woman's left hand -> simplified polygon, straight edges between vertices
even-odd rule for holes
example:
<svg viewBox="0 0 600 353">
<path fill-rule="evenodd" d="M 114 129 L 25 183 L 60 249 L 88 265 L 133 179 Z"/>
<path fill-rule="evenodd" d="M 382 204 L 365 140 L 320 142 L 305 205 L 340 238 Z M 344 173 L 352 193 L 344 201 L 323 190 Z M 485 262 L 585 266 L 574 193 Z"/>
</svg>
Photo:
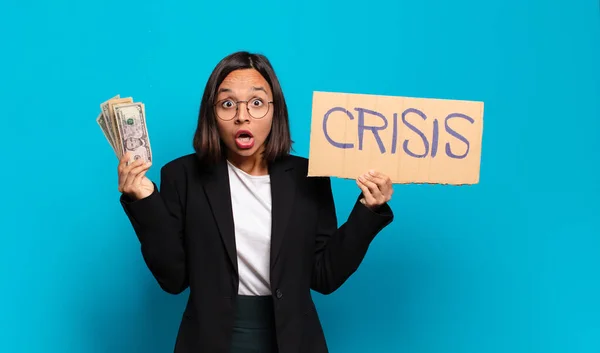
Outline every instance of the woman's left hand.
<svg viewBox="0 0 600 353">
<path fill-rule="evenodd" d="M 361 203 L 372 210 L 378 209 L 377 208 L 390 200 L 393 193 L 393 189 L 391 179 L 385 174 L 372 170 L 359 177 L 356 181 L 357 184 L 362 191 L 363 196 L 360 200 Z"/>
</svg>

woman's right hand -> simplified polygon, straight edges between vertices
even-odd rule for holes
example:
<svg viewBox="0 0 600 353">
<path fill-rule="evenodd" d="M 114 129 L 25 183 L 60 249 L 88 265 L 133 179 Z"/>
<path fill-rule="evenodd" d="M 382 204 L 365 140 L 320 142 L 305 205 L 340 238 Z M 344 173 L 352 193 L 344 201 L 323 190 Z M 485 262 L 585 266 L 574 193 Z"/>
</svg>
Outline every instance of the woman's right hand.
<svg viewBox="0 0 600 353">
<path fill-rule="evenodd" d="M 118 182 L 119 180 L 118 188 L 120 192 L 135 200 L 139 200 L 149 196 L 154 192 L 154 184 L 144 175 L 151 166 L 151 163 L 144 163 L 144 160 L 139 159 L 127 165 L 127 163 L 131 157 L 130 153 L 128 151 L 120 160 L 118 167 Z"/>
</svg>

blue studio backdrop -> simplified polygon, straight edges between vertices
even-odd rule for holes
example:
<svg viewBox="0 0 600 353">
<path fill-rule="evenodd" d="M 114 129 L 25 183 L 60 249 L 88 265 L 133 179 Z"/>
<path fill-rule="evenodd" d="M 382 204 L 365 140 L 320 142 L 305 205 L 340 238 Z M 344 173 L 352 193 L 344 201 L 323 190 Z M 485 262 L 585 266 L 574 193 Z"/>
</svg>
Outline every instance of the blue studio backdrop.
<svg viewBox="0 0 600 353">
<path fill-rule="evenodd" d="M 171 352 L 188 292 L 175 297 L 161 291 L 144 264 L 137 239 L 118 201 L 116 159 L 95 121 L 101 102 L 119 93 L 144 102 L 155 161 L 148 177 L 158 182 L 161 165 L 190 151 L 203 86 L 214 65 L 225 55 L 241 49 L 265 53 L 275 66 L 288 100 L 296 155 L 308 156 L 312 94 L 313 90 L 485 101 L 485 112 L 480 184 L 472 186 L 396 185 L 392 205 L 397 219 L 377 237 L 360 269 L 340 290 L 329 296 L 314 295 L 332 353 L 394 352 L 423 353 L 594 353 L 600 352 L 600 186 L 599 170 L 600 92 L 600 17 L 598 0 L 416 1 L 228 1 L 27 1 L 5 0 L 0 5 L 0 101 L 2 161 L 0 227 L 0 352 L 29 353 Z M 353 180 L 332 180 L 340 222 L 346 219 L 358 191 Z"/>
</svg>

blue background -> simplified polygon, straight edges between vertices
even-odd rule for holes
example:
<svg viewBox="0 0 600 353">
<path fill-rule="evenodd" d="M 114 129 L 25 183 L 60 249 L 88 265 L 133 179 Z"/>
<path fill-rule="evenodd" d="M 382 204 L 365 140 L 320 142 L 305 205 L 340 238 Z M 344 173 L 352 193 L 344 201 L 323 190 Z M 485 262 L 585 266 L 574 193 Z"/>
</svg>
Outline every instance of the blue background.
<svg viewBox="0 0 600 353">
<path fill-rule="evenodd" d="M 296 154 L 308 156 L 312 90 L 477 100 L 486 102 L 480 185 L 473 186 L 397 185 L 392 204 L 398 218 L 375 240 L 360 270 L 336 293 L 328 297 L 314 295 L 332 352 L 489 353 L 591 353 L 600 351 L 600 218 L 598 162 L 600 119 L 600 18 L 597 0 L 516 1 L 425 0 L 417 1 L 255 1 L 30 1 L 4 0 L 0 6 L 0 73 L 2 184 L 0 267 L 0 352 L 171 352 L 187 293 L 175 297 L 161 292 L 143 263 L 138 242 L 119 204 L 115 156 L 95 122 L 100 103 L 118 93 L 145 102 L 155 162 L 149 176 L 157 182 L 160 165 L 190 151 L 202 89 L 211 70 L 221 57 L 240 49 L 263 52 L 272 60 L 289 101 Z M 335 179 L 333 185 L 341 221 L 346 218 L 358 191 L 353 181 Z"/>
</svg>

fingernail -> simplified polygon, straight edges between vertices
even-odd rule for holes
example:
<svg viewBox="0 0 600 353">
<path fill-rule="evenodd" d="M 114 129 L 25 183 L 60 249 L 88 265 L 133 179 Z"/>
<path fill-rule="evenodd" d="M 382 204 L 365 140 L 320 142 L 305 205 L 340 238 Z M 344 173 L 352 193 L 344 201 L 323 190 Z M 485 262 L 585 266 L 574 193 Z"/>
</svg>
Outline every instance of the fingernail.
<svg viewBox="0 0 600 353">
<path fill-rule="evenodd" d="M 375 175 L 375 171 L 374 170 L 370 170 L 369 173 L 369 174 L 374 175 Z"/>
</svg>

